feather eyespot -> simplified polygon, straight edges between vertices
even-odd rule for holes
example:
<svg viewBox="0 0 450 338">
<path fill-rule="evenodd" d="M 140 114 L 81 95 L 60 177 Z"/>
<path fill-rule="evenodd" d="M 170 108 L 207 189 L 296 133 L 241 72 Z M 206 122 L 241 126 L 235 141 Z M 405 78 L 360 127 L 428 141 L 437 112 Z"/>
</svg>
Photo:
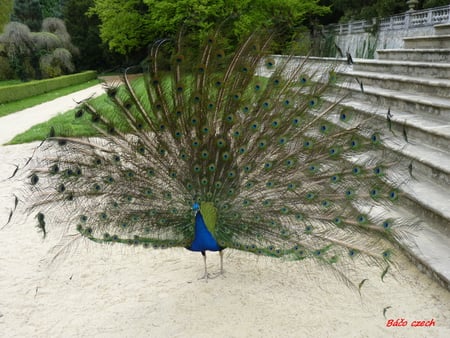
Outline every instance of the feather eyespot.
<svg viewBox="0 0 450 338">
<path fill-rule="evenodd" d="M 272 169 L 273 165 L 273 163 L 271 162 L 266 162 L 264 165 L 264 169 L 267 170 L 268 170 Z"/>
<path fill-rule="evenodd" d="M 30 178 L 30 181 L 32 185 L 36 185 L 38 183 L 39 179 L 39 178 L 36 174 L 32 174 Z"/>
<path fill-rule="evenodd" d="M 390 191 L 388 195 L 390 200 L 392 201 L 396 201 L 398 199 L 398 195 L 397 191 L 393 190 L 394 191 Z"/>
<path fill-rule="evenodd" d="M 358 215 L 357 220 L 358 223 L 363 224 L 367 222 L 367 218 L 366 216 L 361 214 L 362 215 Z"/>
<path fill-rule="evenodd" d="M 340 181 L 340 176 L 338 175 L 332 175 L 330 179 L 332 183 L 336 183 Z"/>
<path fill-rule="evenodd" d="M 52 165 L 49 169 L 49 172 L 52 174 L 57 174 L 59 171 L 59 166 L 56 164 Z"/>
<path fill-rule="evenodd" d="M 384 229 L 388 229 L 392 227 L 392 223 L 391 220 L 387 220 L 383 222 L 382 225 L 382 226 Z"/>
</svg>

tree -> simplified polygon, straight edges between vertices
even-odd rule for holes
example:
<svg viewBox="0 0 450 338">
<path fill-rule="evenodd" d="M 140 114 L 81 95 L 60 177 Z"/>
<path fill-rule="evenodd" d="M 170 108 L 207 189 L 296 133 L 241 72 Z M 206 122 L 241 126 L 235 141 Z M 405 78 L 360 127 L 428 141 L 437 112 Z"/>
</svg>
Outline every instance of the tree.
<svg viewBox="0 0 450 338">
<path fill-rule="evenodd" d="M 195 35 L 198 39 L 203 37 L 214 26 L 230 17 L 234 17 L 233 24 L 228 32 L 230 40 L 237 39 L 259 27 L 266 26 L 273 26 L 289 30 L 300 25 L 308 16 L 324 14 L 328 11 L 327 7 L 317 5 L 319 0 L 287 0 L 283 1 L 275 0 L 231 0 L 227 1 L 217 0 L 165 0 L 161 1 L 151 0 L 96 0 L 90 11 L 91 14 L 97 14 L 101 21 L 100 30 L 100 35 L 103 41 L 108 43 L 110 49 L 125 54 L 144 48 L 150 43 L 158 38 L 171 37 L 182 27 L 185 31 Z"/>
<path fill-rule="evenodd" d="M 17 22 L 11 22 L 5 26 L 4 32 L 0 37 L 0 42 L 3 46 L 5 53 L 9 60 L 11 67 L 19 78 L 23 81 L 26 81 L 35 76 L 32 64 L 35 48 L 31 36 L 29 27 L 24 24 Z"/>
<path fill-rule="evenodd" d="M 39 0 L 15 0 L 14 3 L 13 12 L 11 16 L 11 21 L 16 21 L 24 24 L 28 26 L 31 31 L 37 31 L 40 29 L 43 17 L 42 18 L 42 13 L 41 6 Z"/>
<path fill-rule="evenodd" d="M 51 17 L 60 18 L 63 16 L 62 9 L 66 0 L 40 0 L 43 18 Z"/>
<path fill-rule="evenodd" d="M 89 12 L 91 16 L 95 14 L 100 18 L 100 38 L 108 45 L 110 50 L 125 54 L 140 48 L 153 40 L 154 34 L 152 31 L 148 16 L 148 9 L 142 0 L 97 0 Z"/>
<path fill-rule="evenodd" d="M 42 24 L 42 31 L 37 36 L 36 46 L 39 46 L 39 40 L 41 40 L 41 46 L 44 39 L 48 40 L 48 37 L 52 36 L 52 41 L 56 42 L 50 45 L 46 43 L 45 48 L 38 48 L 40 56 L 39 63 L 39 67 L 44 77 L 52 77 L 59 76 L 63 74 L 72 73 L 75 69 L 74 65 L 72 61 L 72 56 L 79 53 L 78 48 L 71 43 L 71 38 L 67 31 L 65 24 L 61 19 L 55 18 L 45 18 Z"/>
<path fill-rule="evenodd" d="M 72 72 L 75 70 L 72 60 L 72 55 L 77 53 L 77 48 L 71 44 L 70 37 L 66 29 L 63 21 L 57 18 L 46 18 L 43 22 L 41 32 L 31 32 L 27 25 L 17 22 L 10 22 L 5 28 L 4 32 L 0 37 L 0 51 L 3 50 L 3 54 L 8 58 L 11 67 L 14 71 L 17 77 L 24 81 L 34 78 L 40 79 L 42 77 L 53 77 Z"/>
<path fill-rule="evenodd" d="M 442 6 L 449 5 L 449 1 L 447 0 L 424 0 L 422 8 L 430 8 Z"/>
<path fill-rule="evenodd" d="M 321 0 L 320 3 L 322 4 L 331 6 L 332 11 L 332 15 L 328 17 L 325 17 L 323 23 L 328 24 L 328 23 L 345 22 L 353 20 L 370 19 L 375 18 L 386 17 L 406 11 L 408 8 L 406 1 L 390 0 L 366 0 L 362 1 L 358 0 Z"/>
<path fill-rule="evenodd" d="M 86 14 L 90 7 L 94 6 L 94 0 L 67 0 L 63 9 L 63 15 L 65 19 L 66 26 L 74 44 L 78 47 L 80 52 L 78 56 L 74 59 L 77 69 L 98 69 L 105 70 L 113 67 L 113 63 L 118 62 L 115 54 L 109 51 L 107 45 L 102 42 L 99 29 L 100 21 L 96 14 L 90 15 Z"/>
<path fill-rule="evenodd" d="M 2 0 L 0 3 L 0 32 L 2 32 L 4 26 L 10 21 L 10 17 L 13 7 L 13 0 Z"/>
</svg>

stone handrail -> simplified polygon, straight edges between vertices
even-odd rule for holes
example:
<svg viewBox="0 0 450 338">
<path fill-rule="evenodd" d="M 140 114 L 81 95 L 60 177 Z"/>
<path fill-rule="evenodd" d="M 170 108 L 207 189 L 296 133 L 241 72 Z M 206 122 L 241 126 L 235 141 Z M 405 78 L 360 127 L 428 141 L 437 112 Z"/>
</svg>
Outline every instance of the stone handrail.
<svg viewBox="0 0 450 338">
<path fill-rule="evenodd" d="M 450 23 L 450 5 L 438 7 L 423 10 L 409 11 L 402 14 L 380 19 L 378 23 L 380 31 L 385 30 L 407 30 L 411 28 L 430 26 L 438 24 Z M 331 33 L 343 35 L 348 34 L 365 32 L 376 24 L 376 19 L 372 19 L 372 21 L 364 20 L 356 21 L 340 24 L 334 24 L 326 26 L 324 29 L 326 33 Z"/>
</svg>

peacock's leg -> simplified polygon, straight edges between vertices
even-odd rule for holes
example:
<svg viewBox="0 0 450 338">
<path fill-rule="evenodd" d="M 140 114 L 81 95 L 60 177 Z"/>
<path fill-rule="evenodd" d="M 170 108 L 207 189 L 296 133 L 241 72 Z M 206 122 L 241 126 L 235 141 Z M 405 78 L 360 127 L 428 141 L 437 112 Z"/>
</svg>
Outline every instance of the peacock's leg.
<svg viewBox="0 0 450 338">
<path fill-rule="evenodd" d="M 206 253 L 205 251 L 201 251 L 202 257 L 203 255 L 204 263 L 204 270 L 205 268 L 204 276 L 198 279 L 205 279 L 207 282 L 208 278 L 207 268 L 206 261 Z"/>
<path fill-rule="evenodd" d="M 220 274 L 223 274 L 223 250 L 221 250 L 219 251 L 220 259 Z"/>
</svg>

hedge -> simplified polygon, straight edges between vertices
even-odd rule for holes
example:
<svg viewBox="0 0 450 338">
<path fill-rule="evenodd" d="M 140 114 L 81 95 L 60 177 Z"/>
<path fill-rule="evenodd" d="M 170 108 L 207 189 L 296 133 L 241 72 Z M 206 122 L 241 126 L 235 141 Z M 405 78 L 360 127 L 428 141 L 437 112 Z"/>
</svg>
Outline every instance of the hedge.
<svg viewBox="0 0 450 338">
<path fill-rule="evenodd" d="M 15 101 L 45 93 L 62 88 L 86 82 L 97 77 L 97 73 L 94 71 L 87 71 L 81 73 L 66 75 L 54 78 L 34 81 L 8 86 L 0 87 L 0 104 L 8 102 Z"/>
</svg>

